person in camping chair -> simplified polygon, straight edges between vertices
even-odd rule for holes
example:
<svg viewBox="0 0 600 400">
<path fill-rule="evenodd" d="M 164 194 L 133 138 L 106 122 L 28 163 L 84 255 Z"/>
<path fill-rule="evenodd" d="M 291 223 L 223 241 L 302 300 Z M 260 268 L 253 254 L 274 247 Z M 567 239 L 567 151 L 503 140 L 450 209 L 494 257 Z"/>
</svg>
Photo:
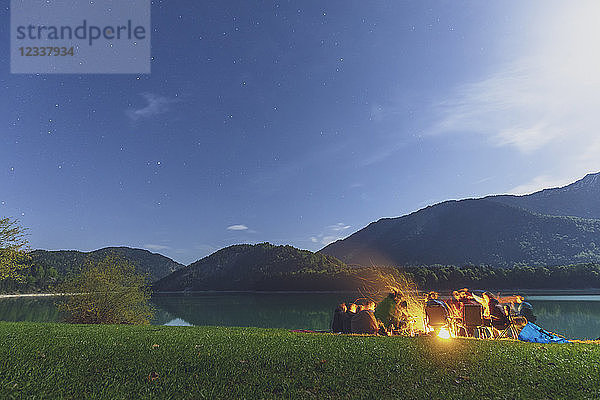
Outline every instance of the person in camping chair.
<svg viewBox="0 0 600 400">
<path fill-rule="evenodd" d="M 453 316 L 456 318 L 462 318 L 463 312 L 463 302 L 461 302 L 461 294 L 457 291 L 453 291 L 452 294 L 452 298 L 449 300 L 447 302 L 449 306 Z"/>
<path fill-rule="evenodd" d="M 426 323 L 434 334 L 438 334 L 441 328 L 449 323 L 448 317 L 450 316 L 450 310 L 447 304 L 438 298 L 438 293 L 433 291 L 428 294 L 427 300 L 425 307 Z"/>
<path fill-rule="evenodd" d="M 518 316 L 524 317 L 530 322 L 534 323 L 537 319 L 533 312 L 533 308 L 531 304 L 525 301 L 523 296 L 519 295 L 515 297 L 515 301 L 512 305 L 514 313 Z"/>
<path fill-rule="evenodd" d="M 427 301 L 425 305 L 427 307 L 437 306 L 441 306 L 445 308 L 448 314 L 450 314 L 450 310 L 447 304 L 443 301 L 439 300 L 439 295 L 437 292 L 433 291 L 428 293 Z"/>
<path fill-rule="evenodd" d="M 465 304 L 474 304 L 475 300 L 473 295 L 467 288 L 463 288 L 458 291 L 460 296 L 459 300 L 462 304 L 463 309 Z"/>
<path fill-rule="evenodd" d="M 506 327 L 509 322 L 507 314 L 505 312 L 504 308 L 495 297 L 492 293 L 488 292 L 484 292 L 482 295 L 484 308 L 484 315 L 489 316 L 491 325 L 494 330 L 494 334 L 496 337 L 498 333 L 497 330 L 502 330 Z"/>
</svg>

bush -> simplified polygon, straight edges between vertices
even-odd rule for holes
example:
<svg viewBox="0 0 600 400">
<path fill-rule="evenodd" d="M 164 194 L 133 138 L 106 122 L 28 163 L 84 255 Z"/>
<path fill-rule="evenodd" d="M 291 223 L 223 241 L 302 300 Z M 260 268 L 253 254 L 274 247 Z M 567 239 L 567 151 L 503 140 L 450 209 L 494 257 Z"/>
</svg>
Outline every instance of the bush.
<svg viewBox="0 0 600 400">
<path fill-rule="evenodd" d="M 22 281 L 23 277 L 20 272 L 27 267 L 28 256 L 27 251 L 28 242 L 26 238 L 26 229 L 21 226 L 18 221 L 7 217 L 0 217 L 0 281 L 12 279 L 18 281 Z"/>
<path fill-rule="evenodd" d="M 76 276 L 60 286 L 60 291 L 65 294 L 61 301 L 57 304 L 66 321 L 70 323 L 93 324 L 148 324 L 152 316 L 152 311 L 149 304 L 150 294 L 147 275 L 136 273 L 134 265 L 128 261 L 112 254 L 100 261 L 93 261 L 88 259 L 80 275 Z"/>
</svg>

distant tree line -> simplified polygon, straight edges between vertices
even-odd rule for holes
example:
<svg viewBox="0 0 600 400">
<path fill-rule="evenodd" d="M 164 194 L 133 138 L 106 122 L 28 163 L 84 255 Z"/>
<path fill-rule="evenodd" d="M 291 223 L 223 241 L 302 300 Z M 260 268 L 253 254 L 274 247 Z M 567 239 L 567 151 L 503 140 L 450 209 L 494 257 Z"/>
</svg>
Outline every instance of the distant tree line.
<svg viewBox="0 0 600 400">
<path fill-rule="evenodd" d="M 263 290 L 267 291 L 286 290 L 355 290 L 365 284 L 360 275 L 368 269 L 358 266 L 348 265 L 334 257 L 286 246 L 276 246 L 266 243 L 254 245 L 236 245 L 221 250 L 154 283 L 154 291 L 205 290 Z M 469 265 L 461 266 L 445 265 L 407 266 L 398 268 L 422 290 L 432 289 L 447 290 L 464 287 L 476 289 L 506 289 L 510 288 L 543 289 L 567 289 L 600 288 L 600 263 L 582 263 L 563 266 L 535 266 L 520 264 L 509 267 L 498 267 Z M 71 251 L 57 252 L 35 251 L 22 260 L 26 268 L 16 267 L 20 276 L 0 279 L 0 293 L 54 292 L 63 283 L 79 275 L 87 261 L 102 262 L 101 254 L 87 254 Z M 153 271 L 145 262 L 139 261 L 148 270 Z"/>
<path fill-rule="evenodd" d="M 21 293 L 44 292 L 51 292 L 53 285 L 57 283 L 59 279 L 59 273 L 56 268 L 49 266 L 39 265 L 28 263 L 24 264 L 28 267 L 20 272 L 22 276 L 16 279 L 14 278 L 8 278 L 0 281 L 0 293 Z"/>
<path fill-rule="evenodd" d="M 499 289 L 508 288 L 551 289 L 571 289 L 600 288 L 600 264 L 576 264 L 565 266 L 550 266 L 542 267 L 538 266 L 518 265 L 502 268 L 486 266 L 445 266 L 441 265 L 425 266 L 415 266 L 398 268 L 417 284 L 419 288 L 430 289 L 453 289 L 462 287 Z"/>
</svg>

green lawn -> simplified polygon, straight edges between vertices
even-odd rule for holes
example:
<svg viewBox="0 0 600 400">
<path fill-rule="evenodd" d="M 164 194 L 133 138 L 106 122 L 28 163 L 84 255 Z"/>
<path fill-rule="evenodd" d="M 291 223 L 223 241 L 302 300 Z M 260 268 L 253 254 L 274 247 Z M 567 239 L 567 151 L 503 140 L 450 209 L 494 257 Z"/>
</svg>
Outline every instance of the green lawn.
<svg viewBox="0 0 600 400">
<path fill-rule="evenodd" d="M 137 326 L 92 326 L 34 323 L 0 323 L 0 398 L 77 398 L 133 399 L 138 398 L 190 398 L 194 399 L 233 398 L 340 398 L 385 399 L 390 398 L 439 399 L 491 398 L 514 399 L 600 398 L 600 346 L 593 344 L 540 345 L 509 341 L 445 340 L 434 338 L 373 337 L 291 333 L 287 331 L 251 328 Z"/>
</svg>

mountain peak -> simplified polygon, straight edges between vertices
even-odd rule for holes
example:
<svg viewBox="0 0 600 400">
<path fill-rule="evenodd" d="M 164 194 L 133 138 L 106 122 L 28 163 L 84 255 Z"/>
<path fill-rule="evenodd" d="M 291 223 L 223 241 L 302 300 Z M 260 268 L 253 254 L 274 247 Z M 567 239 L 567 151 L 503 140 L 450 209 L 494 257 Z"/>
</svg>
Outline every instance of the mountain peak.
<svg viewBox="0 0 600 400">
<path fill-rule="evenodd" d="M 598 201 L 600 194 L 600 173 L 589 173 L 579 180 L 566 186 L 546 189 L 531 194 L 519 196 L 511 195 L 498 195 L 485 197 L 487 199 L 541 214 L 559 216 L 572 216 L 584 218 L 600 219 L 600 202 Z"/>
<path fill-rule="evenodd" d="M 588 174 L 583 178 L 577 181 L 570 185 L 566 186 L 566 188 L 570 187 L 575 188 L 598 187 L 600 187 L 600 172 L 596 173 L 592 173 Z"/>
</svg>

